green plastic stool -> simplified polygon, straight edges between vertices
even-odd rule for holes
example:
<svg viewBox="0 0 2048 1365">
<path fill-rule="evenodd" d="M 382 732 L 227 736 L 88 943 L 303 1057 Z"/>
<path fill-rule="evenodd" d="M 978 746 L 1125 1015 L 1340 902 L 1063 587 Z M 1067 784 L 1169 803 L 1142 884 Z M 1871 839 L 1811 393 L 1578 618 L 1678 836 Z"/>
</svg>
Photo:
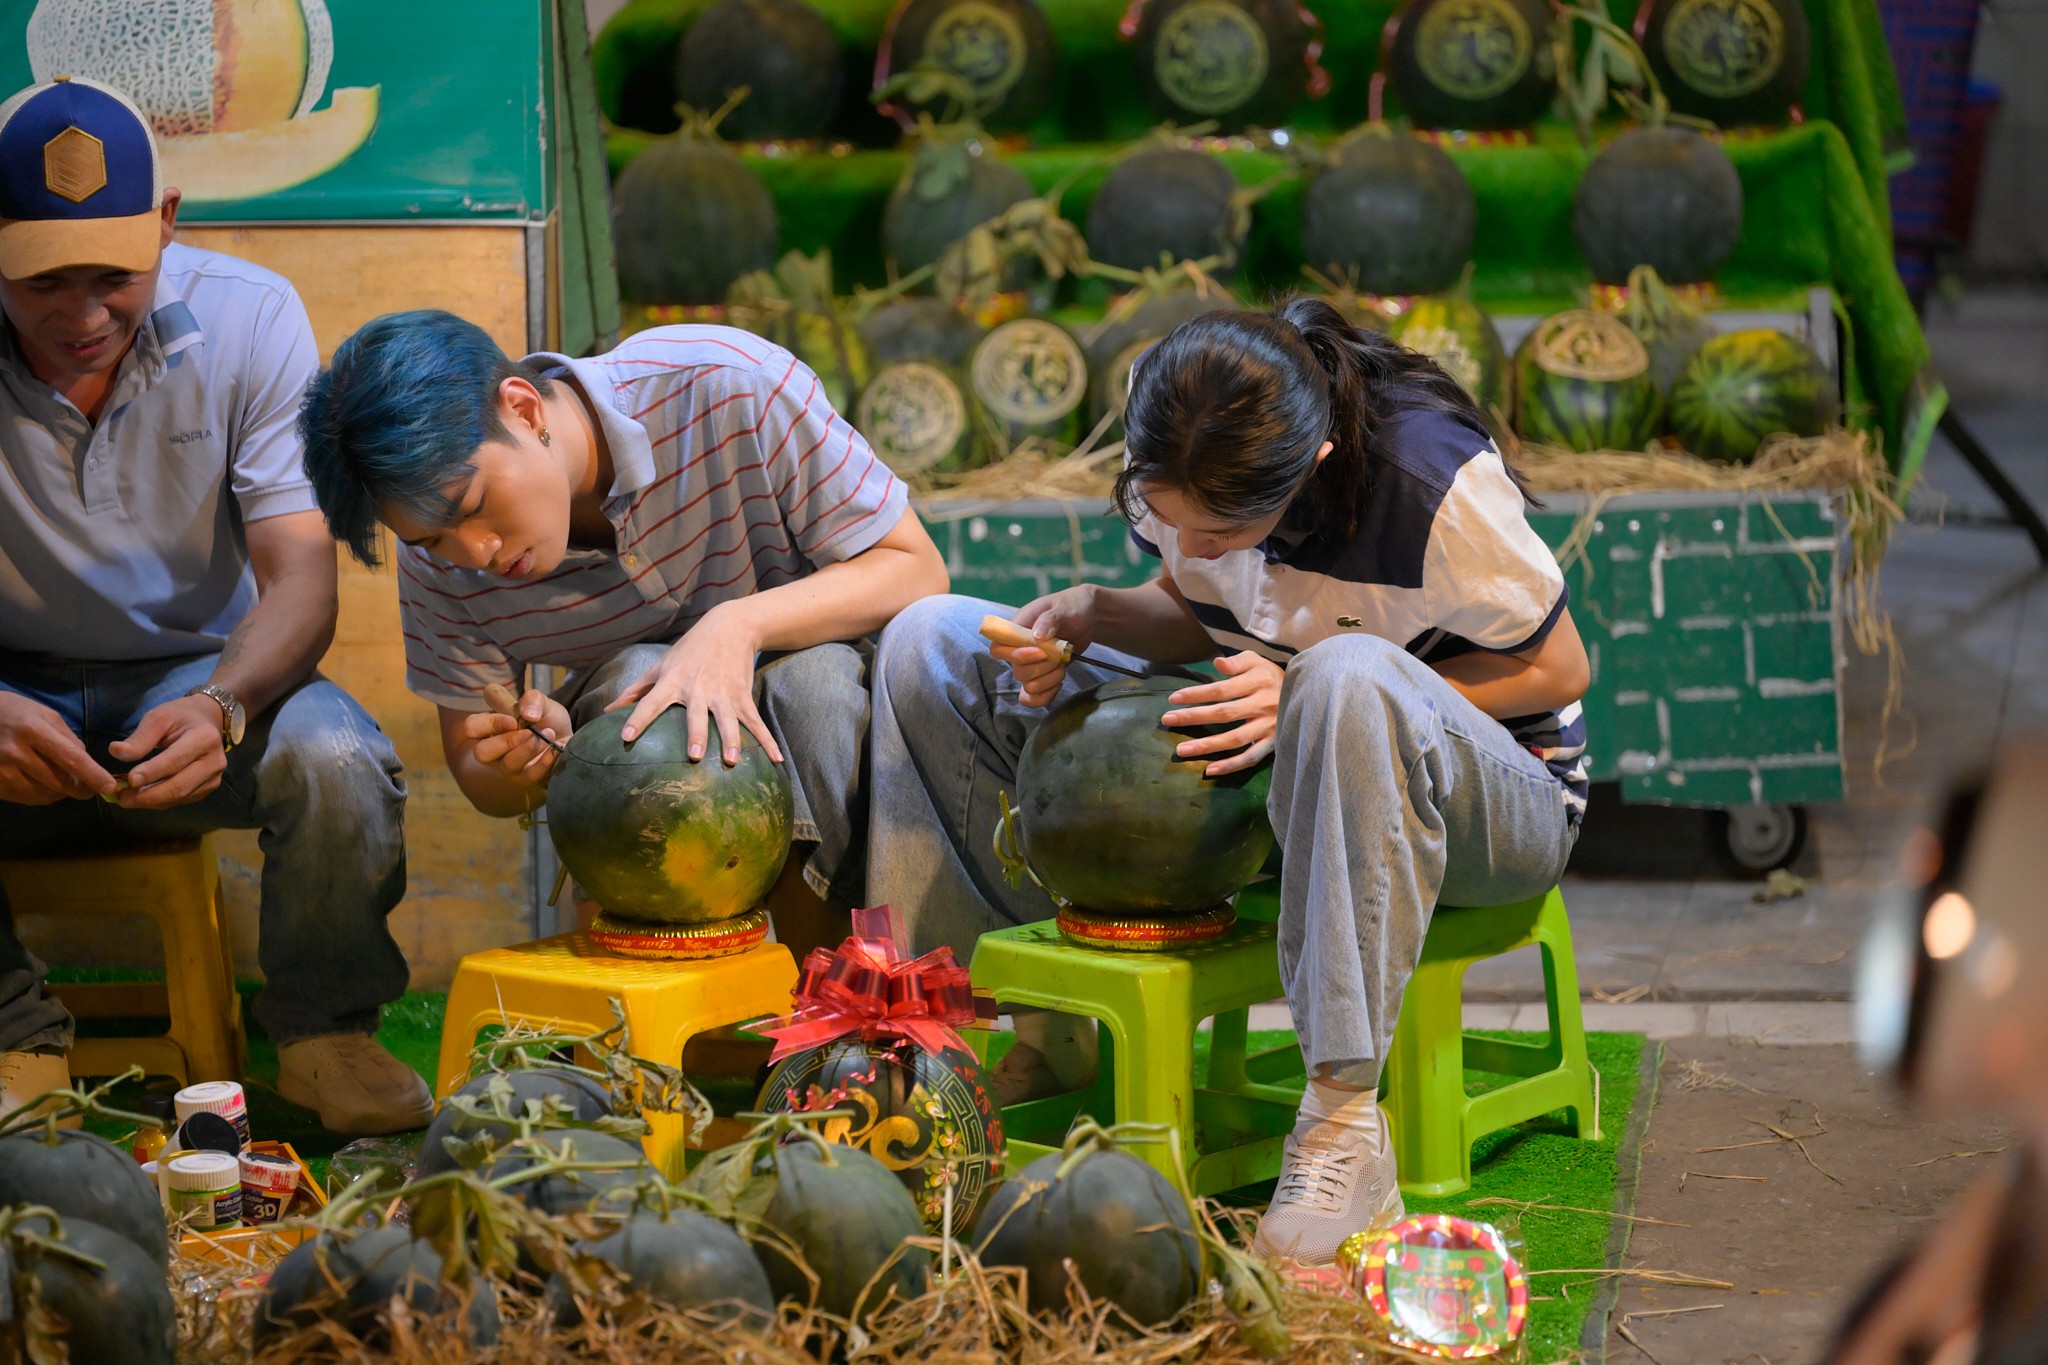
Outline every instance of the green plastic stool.
<svg viewBox="0 0 2048 1365">
<path fill-rule="evenodd" d="M 1101 1023 L 1102 1064 L 1092 1089 L 1007 1107 L 1002 1112 L 1010 1171 L 1057 1148 L 1076 1117 L 1085 1112 L 1101 1121 L 1164 1124 L 1176 1129 L 1194 1193 L 1213 1194 L 1277 1177 L 1283 1140 L 1293 1127 L 1305 1082 L 1299 1047 L 1292 1045 L 1248 1055 L 1246 1045 L 1248 1008 L 1282 996 L 1273 924 L 1245 916 L 1220 940 L 1174 952 L 1127 953 L 1078 947 L 1067 942 L 1050 921 L 984 934 L 969 965 L 973 984 L 1005 1005 L 1033 1006 L 1093 1018 Z M 1198 1023 L 1213 1016 L 1208 1074 L 1197 1085 L 1192 1044 Z M 1165 1144 L 1145 1144 L 1133 1150 L 1171 1176 L 1171 1154 Z"/>
<path fill-rule="evenodd" d="M 1555 890 L 1518 904 L 1479 908 L 1438 907 L 1431 920 L 1420 962 L 1406 989 L 1382 1088 L 1404 1193 L 1427 1196 L 1455 1194 L 1471 1186 L 1471 1148 L 1481 1137 L 1560 1110 L 1570 1111 L 1578 1138 L 1599 1137 L 1596 1081 L 1586 1048 L 1576 966 L 1562 892 Z M 1513 1043 L 1465 1032 L 1462 1025 L 1462 980 L 1470 964 L 1533 944 L 1541 949 L 1549 1035 L 1543 1043 Z M 1466 1093 L 1466 1071 L 1516 1078 L 1477 1095 Z"/>
</svg>

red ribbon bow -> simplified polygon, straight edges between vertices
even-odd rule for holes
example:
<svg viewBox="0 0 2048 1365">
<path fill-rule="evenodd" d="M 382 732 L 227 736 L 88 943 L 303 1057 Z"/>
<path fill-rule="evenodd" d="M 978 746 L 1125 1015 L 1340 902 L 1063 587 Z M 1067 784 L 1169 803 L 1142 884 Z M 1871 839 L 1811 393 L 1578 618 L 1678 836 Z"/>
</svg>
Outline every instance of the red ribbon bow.
<svg viewBox="0 0 2048 1365">
<path fill-rule="evenodd" d="M 813 949 L 801 966 L 792 1013 L 757 1029 L 777 1041 L 770 1062 L 859 1031 L 867 1041 L 895 1034 L 931 1053 L 968 1046 L 957 1030 L 994 1020 L 994 1001 L 973 991 L 967 970 L 959 965 L 949 948 L 942 947 L 913 960 L 905 960 L 894 931 L 890 906 L 854 912 L 855 930 L 837 950 Z"/>
</svg>

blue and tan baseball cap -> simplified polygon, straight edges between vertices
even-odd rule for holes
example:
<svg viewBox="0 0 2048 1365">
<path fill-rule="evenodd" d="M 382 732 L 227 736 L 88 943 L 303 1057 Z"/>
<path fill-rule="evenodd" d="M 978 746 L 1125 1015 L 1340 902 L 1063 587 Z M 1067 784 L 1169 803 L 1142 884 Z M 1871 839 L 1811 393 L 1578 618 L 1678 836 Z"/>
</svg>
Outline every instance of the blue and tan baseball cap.
<svg viewBox="0 0 2048 1365">
<path fill-rule="evenodd" d="M 0 275 L 19 280 L 54 269 L 93 265 L 140 272 L 155 267 L 161 252 L 162 181 L 155 139 L 147 120 L 125 94 L 84 77 L 63 77 L 20 91 L 0 105 Z"/>
</svg>

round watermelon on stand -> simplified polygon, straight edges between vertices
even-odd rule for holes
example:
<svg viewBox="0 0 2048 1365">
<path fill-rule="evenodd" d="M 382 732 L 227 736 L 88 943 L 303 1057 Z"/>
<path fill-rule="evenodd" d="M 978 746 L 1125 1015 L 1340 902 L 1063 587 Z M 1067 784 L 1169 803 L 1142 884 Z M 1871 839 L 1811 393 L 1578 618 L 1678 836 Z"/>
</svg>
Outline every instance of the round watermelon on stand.
<svg viewBox="0 0 2048 1365">
<path fill-rule="evenodd" d="M 1802 341 L 1771 328 L 1727 332 L 1705 342 L 1681 371 L 1671 393 L 1670 422 L 1673 433 L 1688 451 L 1705 459 L 1743 463 L 1753 458 L 1763 438 L 1781 432 L 1801 437 L 1819 436 L 1840 413 L 1835 381 L 1816 352 Z"/>
</svg>

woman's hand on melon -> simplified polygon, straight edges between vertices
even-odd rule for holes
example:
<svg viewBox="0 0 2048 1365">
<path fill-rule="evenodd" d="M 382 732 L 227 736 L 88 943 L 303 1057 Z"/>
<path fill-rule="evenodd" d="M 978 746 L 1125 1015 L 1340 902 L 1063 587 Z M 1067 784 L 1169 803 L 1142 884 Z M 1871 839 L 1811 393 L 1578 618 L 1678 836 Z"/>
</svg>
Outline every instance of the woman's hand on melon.
<svg viewBox="0 0 2048 1365">
<path fill-rule="evenodd" d="M 559 756 L 534 731 L 558 743 L 566 742 L 572 730 L 572 721 L 564 705 L 538 689 L 529 689 L 517 700 L 518 719 L 488 711 L 471 714 L 463 720 L 464 735 L 473 741 L 472 757 L 509 778 L 533 785 L 544 785 L 551 775 Z"/>
<path fill-rule="evenodd" d="M 661 661 L 625 690 L 606 710 L 633 707 L 621 734 L 629 743 L 671 705 L 686 706 L 689 760 L 700 761 L 708 750 L 708 718 L 716 718 L 724 762 L 729 766 L 739 763 L 742 727 L 753 734 L 773 762 L 784 761 L 777 743 L 755 704 L 753 689 L 758 640 L 733 601 L 714 607 L 666 651 Z"/>
<path fill-rule="evenodd" d="M 1228 754 L 1206 765 L 1205 776 L 1219 777 L 1256 766 L 1273 752 L 1284 669 L 1253 651 L 1215 658 L 1214 664 L 1225 676 L 1217 681 L 1179 689 L 1169 699 L 1180 709 L 1165 713 L 1160 719 L 1166 726 L 1232 725 L 1221 733 L 1185 740 L 1176 746 L 1176 756 L 1183 758 Z"/>
<path fill-rule="evenodd" d="M 1013 616 L 1014 623 L 1027 628 L 1042 641 L 1064 640 L 1075 655 L 1084 652 L 1094 642 L 1096 597 L 1092 586 L 1082 585 L 1032 600 Z M 1060 691 L 1068 666 L 1039 647 L 990 645 L 990 654 L 1007 665 L 1022 688 L 1019 700 L 1027 706 L 1048 706 Z"/>
<path fill-rule="evenodd" d="M 56 711 L 19 694 L 0 692 L 0 800 L 25 805 L 47 805 L 63 799 L 85 799 L 95 795 L 110 795 L 118 789 L 116 780 L 94 761 L 83 744 Z"/>
</svg>

